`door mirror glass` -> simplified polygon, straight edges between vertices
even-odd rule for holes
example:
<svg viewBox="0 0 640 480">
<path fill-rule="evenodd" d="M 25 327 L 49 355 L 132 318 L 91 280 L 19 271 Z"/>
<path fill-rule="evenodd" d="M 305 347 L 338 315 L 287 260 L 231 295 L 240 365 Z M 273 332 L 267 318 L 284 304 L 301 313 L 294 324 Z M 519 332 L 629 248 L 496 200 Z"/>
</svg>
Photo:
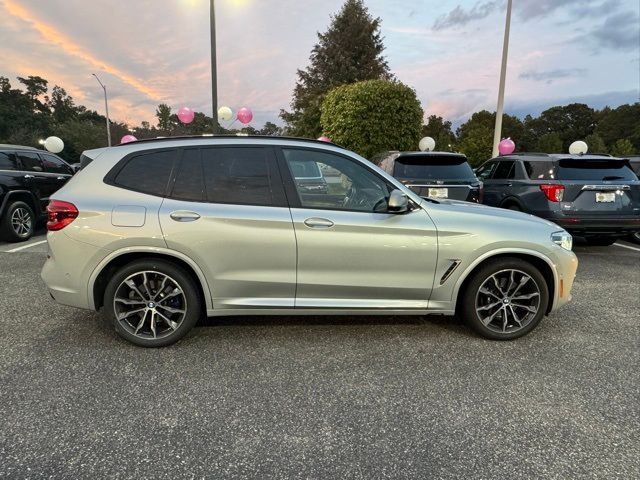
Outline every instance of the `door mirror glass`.
<svg viewBox="0 0 640 480">
<path fill-rule="evenodd" d="M 391 192 L 389 197 L 388 204 L 388 211 L 395 213 L 402 213 L 408 211 L 408 197 L 401 191 L 396 189 Z"/>
</svg>

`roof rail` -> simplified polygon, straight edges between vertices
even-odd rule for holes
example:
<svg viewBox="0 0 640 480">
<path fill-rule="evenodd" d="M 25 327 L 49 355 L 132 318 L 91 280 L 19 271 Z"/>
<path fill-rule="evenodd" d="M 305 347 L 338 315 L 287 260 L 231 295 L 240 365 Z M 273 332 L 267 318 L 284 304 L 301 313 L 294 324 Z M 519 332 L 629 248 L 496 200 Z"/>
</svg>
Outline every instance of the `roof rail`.
<svg viewBox="0 0 640 480">
<path fill-rule="evenodd" d="M 0 144 L 0 148 L 3 149 L 16 149 L 35 150 L 41 150 L 39 149 L 34 147 L 28 146 L 19 145 L 5 144 Z"/>
<path fill-rule="evenodd" d="M 513 152 L 513 153 L 503 156 L 535 156 L 548 157 L 549 155 L 548 153 L 538 152 Z"/>
<path fill-rule="evenodd" d="M 137 140 L 123 144 L 114 145 L 114 147 L 142 143 L 147 143 L 182 140 L 194 140 L 198 139 L 202 140 L 207 139 L 232 139 L 241 141 L 248 139 L 262 139 L 289 140 L 300 141 L 319 144 L 336 146 L 340 146 L 332 142 L 306 138 L 286 136 L 262 135 L 232 135 L 234 134 L 208 135 L 193 135 L 173 136 L 142 139 Z"/>
</svg>

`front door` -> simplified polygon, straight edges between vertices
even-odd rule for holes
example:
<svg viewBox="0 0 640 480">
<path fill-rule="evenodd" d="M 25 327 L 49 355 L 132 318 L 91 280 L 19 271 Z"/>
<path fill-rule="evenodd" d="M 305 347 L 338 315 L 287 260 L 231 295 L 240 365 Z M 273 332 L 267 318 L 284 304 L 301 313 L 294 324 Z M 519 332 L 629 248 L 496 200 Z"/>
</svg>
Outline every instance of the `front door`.
<svg viewBox="0 0 640 480">
<path fill-rule="evenodd" d="M 61 185 L 59 180 L 56 179 L 57 175 L 45 172 L 43 163 L 36 152 L 18 151 L 17 155 L 21 170 L 25 173 L 23 175 L 25 184 L 37 197 L 40 202 L 40 211 L 45 211 L 51 196 L 59 189 Z"/>
<path fill-rule="evenodd" d="M 435 226 L 426 212 L 417 206 L 409 212 L 401 214 L 389 213 L 386 207 L 390 192 L 394 187 L 372 170 L 345 156 L 307 148 L 282 148 L 281 169 L 285 179 L 297 241 L 298 250 L 296 308 L 320 308 L 385 309 L 393 310 L 426 309 L 432 288 L 437 256 L 437 236 Z M 297 170 L 321 171 L 327 185 L 327 189 L 311 191 L 298 181 L 295 174 Z"/>
<path fill-rule="evenodd" d="M 203 271 L 211 290 L 214 309 L 249 309 L 290 308 L 294 306 L 296 270 L 296 242 L 290 214 L 286 201 L 273 150 L 269 147 L 223 147 L 184 148 L 169 197 L 164 200 L 159 213 L 162 230 L 169 248 L 183 253 L 196 262 Z"/>
</svg>

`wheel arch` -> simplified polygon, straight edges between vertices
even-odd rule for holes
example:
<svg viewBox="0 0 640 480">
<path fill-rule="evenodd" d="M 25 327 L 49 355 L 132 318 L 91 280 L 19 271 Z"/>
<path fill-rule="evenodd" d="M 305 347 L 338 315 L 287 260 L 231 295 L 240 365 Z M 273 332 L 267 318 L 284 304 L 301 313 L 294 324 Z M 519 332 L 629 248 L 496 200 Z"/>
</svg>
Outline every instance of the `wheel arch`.
<svg viewBox="0 0 640 480">
<path fill-rule="evenodd" d="M 499 206 L 501 208 L 509 208 L 509 206 L 514 205 L 521 209 L 520 210 L 524 212 L 528 212 L 528 211 L 522 202 L 518 197 L 513 196 L 509 196 L 503 200 L 502 201 Z"/>
<path fill-rule="evenodd" d="M 36 201 L 35 197 L 31 191 L 25 190 L 11 190 L 7 191 L 0 205 L 0 217 L 2 217 L 7 207 L 11 201 L 22 201 L 26 203 L 31 207 L 33 211 L 36 216 L 42 214 L 41 209 L 38 201 Z"/>
<path fill-rule="evenodd" d="M 466 269 L 458 279 L 454 291 L 455 304 L 456 312 L 460 304 L 460 298 L 473 275 L 477 271 L 488 263 L 501 258 L 517 258 L 528 262 L 535 266 L 543 276 L 546 282 L 549 291 L 550 299 L 545 315 L 553 310 L 557 299 L 556 290 L 558 283 L 557 272 L 549 258 L 538 252 L 521 249 L 516 250 L 502 250 L 489 252 L 479 258 Z"/>
<path fill-rule="evenodd" d="M 136 260 L 151 259 L 159 259 L 171 262 L 184 269 L 187 274 L 191 276 L 197 286 L 205 308 L 205 313 L 212 309 L 211 292 L 205 276 L 198 266 L 188 257 L 180 253 L 168 249 L 144 247 L 145 248 L 129 248 L 113 252 L 103 260 L 94 270 L 88 282 L 88 293 L 89 305 L 98 310 L 102 307 L 104 294 L 108 281 L 112 274 L 120 268 Z"/>
</svg>

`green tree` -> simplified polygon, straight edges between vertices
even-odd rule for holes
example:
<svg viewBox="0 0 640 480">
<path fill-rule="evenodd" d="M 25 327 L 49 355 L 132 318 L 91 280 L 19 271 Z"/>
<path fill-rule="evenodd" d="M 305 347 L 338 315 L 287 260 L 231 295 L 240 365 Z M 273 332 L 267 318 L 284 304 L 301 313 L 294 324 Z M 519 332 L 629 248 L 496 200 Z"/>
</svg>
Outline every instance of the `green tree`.
<svg viewBox="0 0 640 480">
<path fill-rule="evenodd" d="M 535 148 L 535 151 L 543 153 L 559 153 L 563 151 L 563 144 L 562 140 L 560 136 L 557 132 L 551 132 L 543 135 L 539 138 Z"/>
<path fill-rule="evenodd" d="M 51 111 L 54 122 L 59 123 L 64 123 L 65 121 L 77 118 L 79 110 L 76 106 L 72 97 L 67 95 L 66 91 L 63 88 L 56 85 L 52 90 L 51 96 L 48 100 L 47 105 Z"/>
<path fill-rule="evenodd" d="M 282 129 L 279 127 L 274 123 L 267 121 L 263 127 L 259 132 L 258 134 L 260 135 L 269 136 L 278 136 L 282 134 Z"/>
<path fill-rule="evenodd" d="M 452 130 L 452 125 L 450 121 L 445 121 L 442 117 L 435 115 L 430 115 L 427 120 L 427 122 L 422 128 L 422 136 L 429 136 L 435 139 L 436 145 L 436 150 L 443 151 L 453 151 L 456 142 L 456 138 Z"/>
<path fill-rule="evenodd" d="M 469 120 L 461 125 L 457 130 L 457 148 L 467 156 L 472 165 L 479 165 L 491 157 L 493 148 L 493 135 L 495 124 L 496 113 L 484 110 L 473 114 Z M 502 136 L 505 138 L 510 137 L 516 144 L 516 149 L 520 150 L 519 143 L 524 136 L 524 126 L 521 120 L 514 116 L 504 114 L 503 121 Z"/>
<path fill-rule="evenodd" d="M 576 140 L 583 139 L 594 132 L 596 119 L 595 111 L 591 108 L 584 104 L 575 103 L 564 106 L 556 106 L 543 111 L 539 117 L 530 122 L 528 126 L 532 131 L 533 137 L 540 138 L 544 135 L 555 132 L 559 135 L 562 141 L 562 149 L 559 151 L 568 151 L 569 145 Z"/>
<path fill-rule="evenodd" d="M 625 157 L 629 155 L 633 155 L 636 151 L 633 144 L 630 140 L 625 138 L 619 139 L 613 144 L 611 151 L 612 155 L 619 157 Z"/>
<path fill-rule="evenodd" d="M 633 144 L 636 151 L 640 151 L 640 101 L 633 104 L 622 105 L 614 109 L 606 108 L 600 112 L 596 131 L 603 139 L 606 144 L 612 149 L 615 143 L 621 139 L 627 139 Z"/>
<path fill-rule="evenodd" d="M 157 124 L 159 129 L 165 132 L 171 132 L 173 126 L 172 119 L 172 112 L 171 107 L 163 103 L 159 104 L 156 110 L 156 116 L 158 120 Z"/>
<path fill-rule="evenodd" d="M 325 33 L 318 33 L 318 43 L 313 47 L 310 58 L 310 65 L 304 70 L 297 70 L 298 79 L 293 94 L 291 105 L 292 112 L 281 111 L 280 117 L 287 123 L 288 134 L 298 136 L 315 138 L 323 133 L 320 126 L 320 110 L 324 97 L 329 90 L 337 86 L 372 79 L 392 79 L 387 63 L 382 54 L 384 49 L 383 41 L 380 31 L 380 18 L 372 18 L 362 0 L 347 0 L 337 15 L 332 18 L 331 25 Z"/>
<path fill-rule="evenodd" d="M 596 132 L 585 137 L 584 140 L 587 144 L 589 153 L 607 153 L 608 150 L 603 140 Z"/>
<path fill-rule="evenodd" d="M 42 77 L 36 76 L 29 76 L 27 77 L 17 77 L 18 81 L 26 87 L 26 93 L 32 103 L 34 110 L 41 112 L 47 112 L 46 103 L 39 99 L 46 94 L 48 89 L 48 81 Z"/>
<path fill-rule="evenodd" d="M 321 122 L 323 130 L 333 141 L 362 155 L 367 158 L 372 158 L 377 153 L 387 150 L 415 150 L 420 137 L 423 115 L 423 111 L 413 89 L 397 81 L 385 80 L 368 80 L 338 87 L 328 93 L 322 105 L 321 114 Z"/>
</svg>

